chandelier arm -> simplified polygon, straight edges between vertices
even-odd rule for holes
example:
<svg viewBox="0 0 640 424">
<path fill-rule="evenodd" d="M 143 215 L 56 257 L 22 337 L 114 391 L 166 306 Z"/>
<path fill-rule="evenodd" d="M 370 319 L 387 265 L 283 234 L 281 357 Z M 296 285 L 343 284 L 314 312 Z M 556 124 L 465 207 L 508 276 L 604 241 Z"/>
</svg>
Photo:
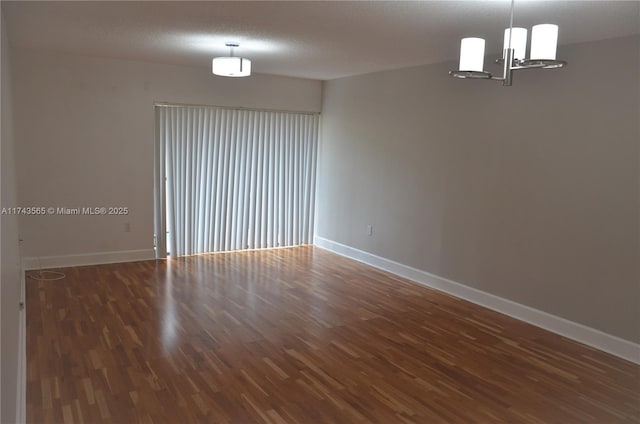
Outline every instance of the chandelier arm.
<svg viewBox="0 0 640 424">
<path fill-rule="evenodd" d="M 554 60 L 544 59 L 534 60 L 529 59 L 518 62 L 518 65 L 511 68 L 516 70 L 521 69 L 554 69 L 563 67 L 567 65 L 567 62 L 562 60 Z"/>
</svg>

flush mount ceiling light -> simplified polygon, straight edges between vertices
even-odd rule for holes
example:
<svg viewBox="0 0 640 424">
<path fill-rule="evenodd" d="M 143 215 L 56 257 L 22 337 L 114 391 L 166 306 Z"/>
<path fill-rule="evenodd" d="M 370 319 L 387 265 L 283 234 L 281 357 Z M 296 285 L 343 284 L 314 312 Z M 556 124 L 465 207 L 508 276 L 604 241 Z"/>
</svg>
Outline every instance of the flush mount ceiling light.
<svg viewBox="0 0 640 424">
<path fill-rule="evenodd" d="M 536 25 L 532 27 L 530 58 L 526 59 L 527 35 L 527 28 L 513 28 L 514 6 L 515 0 L 511 0 L 510 26 L 504 31 L 503 58 L 495 60 L 497 64 L 503 64 L 502 76 L 495 76 L 489 72 L 484 70 L 484 60 L 485 40 L 481 38 L 463 38 L 461 42 L 459 70 L 448 72 L 452 77 L 464 79 L 487 79 L 501 81 L 504 86 L 512 86 L 512 72 L 516 70 L 540 68 L 545 69 L 559 68 L 567 65 L 566 61 L 556 60 L 558 25 L 546 24 Z"/>
<path fill-rule="evenodd" d="M 234 48 L 239 47 L 239 43 L 226 43 L 225 45 L 230 48 L 230 55 L 225 57 L 217 57 L 212 60 L 212 73 L 216 75 L 227 77 L 245 77 L 251 75 L 251 61 L 248 59 L 234 56 Z"/>
</svg>

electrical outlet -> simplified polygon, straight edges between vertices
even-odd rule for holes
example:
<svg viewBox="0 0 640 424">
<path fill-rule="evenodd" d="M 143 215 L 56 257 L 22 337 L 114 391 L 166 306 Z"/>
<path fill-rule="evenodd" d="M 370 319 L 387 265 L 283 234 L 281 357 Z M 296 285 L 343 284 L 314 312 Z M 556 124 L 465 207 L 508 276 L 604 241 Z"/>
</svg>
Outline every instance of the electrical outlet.
<svg viewBox="0 0 640 424">
<path fill-rule="evenodd" d="M 367 225 L 367 234 L 368 236 L 372 236 L 373 234 L 373 229 L 372 225 L 368 224 L 370 225 Z"/>
<path fill-rule="evenodd" d="M 126 222 L 124 225 L 124 232 L 128 232 L 127 233 L 131 231 L 131 226 L 129 222 Z"/>
</svg>

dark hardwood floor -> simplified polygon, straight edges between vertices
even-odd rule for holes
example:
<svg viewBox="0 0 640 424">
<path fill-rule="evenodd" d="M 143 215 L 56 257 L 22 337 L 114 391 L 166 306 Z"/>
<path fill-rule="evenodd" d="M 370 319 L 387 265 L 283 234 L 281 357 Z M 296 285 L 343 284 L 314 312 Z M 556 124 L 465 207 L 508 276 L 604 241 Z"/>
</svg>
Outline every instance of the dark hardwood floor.
<svg viewBox="0 0 640 424">
<path fill-rule="evenodd" d="M 27 422 L 66 423 L 340 423 L 363 422 L 386 423 L 595 423 L 640 422 L 640 367 L 519 321 L 313 247 L 205 255 L 177 259 L 62 269 L 68 276 L 60 281 L 42 282 L 27 279 L 27 349 L 28 363 Z"/>
</svg>

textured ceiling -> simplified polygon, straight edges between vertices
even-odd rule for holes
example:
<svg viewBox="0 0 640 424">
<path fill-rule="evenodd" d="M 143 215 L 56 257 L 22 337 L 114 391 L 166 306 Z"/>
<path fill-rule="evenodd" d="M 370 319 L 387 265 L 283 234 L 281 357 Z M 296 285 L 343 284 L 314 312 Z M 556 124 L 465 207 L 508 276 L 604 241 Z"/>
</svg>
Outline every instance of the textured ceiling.
<svg viewBox="0 0 640 424">
<path fill-rule="evenodd" d="M 131 2 L 101 1 L 73 2 L 21 2 L 1 1 L 12 45 L 16 48 L 52 50 L 76 54 L 208 67 L 213 56 L 226 54 L 225 41 L 240 42 L 237 54 L 252 59 L 254 72 L 325 80 L 351 75 L 456 59 L 459 51 L 459 38 L 466 36 L 479 36 L 487 39 L 487 51 L 501 51 L 503 29 L 508 25 L 510 1 L 506 0 L 484 1 L 357 1 L 325 2 L 301 1 L 219 2 L 153 1 Z M 640 33 L 640 1 L 556 1 L 516 0 L 515 25 L 529 27 L 537 23 L 555 23 L 560 25 L 560 44 L 567 44 L 623 36 Z"/>
</svg>

